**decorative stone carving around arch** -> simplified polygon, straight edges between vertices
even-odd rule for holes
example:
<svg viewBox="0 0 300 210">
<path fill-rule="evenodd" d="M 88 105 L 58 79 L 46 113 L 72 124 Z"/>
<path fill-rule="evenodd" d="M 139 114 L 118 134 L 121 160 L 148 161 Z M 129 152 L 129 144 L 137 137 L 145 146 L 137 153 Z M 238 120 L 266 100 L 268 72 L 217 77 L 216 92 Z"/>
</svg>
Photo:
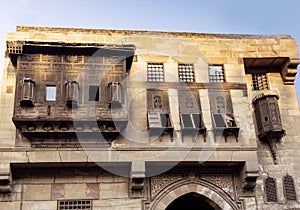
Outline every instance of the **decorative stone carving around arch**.
<svg viewBox="0 0 300 210">
<path fill-rule="evenodd" d="M 182 180 L 167 187 L 158 194 L 155 198 L 153 202 L 151 202 L 147 209 L 152 210 L 165 210 L 171 202 L 183 195 L 194 192 L 199 194 L 205 196 L 209 202 L 209 204 L 217 210 L 219 209 L 226 210 L 241 210 L 231 198 L 225 193 L 218 189 L 214 186 L 206 182 L 199 181 L 195 182 L 185 181 L 187 180 Z"/>
</svg>

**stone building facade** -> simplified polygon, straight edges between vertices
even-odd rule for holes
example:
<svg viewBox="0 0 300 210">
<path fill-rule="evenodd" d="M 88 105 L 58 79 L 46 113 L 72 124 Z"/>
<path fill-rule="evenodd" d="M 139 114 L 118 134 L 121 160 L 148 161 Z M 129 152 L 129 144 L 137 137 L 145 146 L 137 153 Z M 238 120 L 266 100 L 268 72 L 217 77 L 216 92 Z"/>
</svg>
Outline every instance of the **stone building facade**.
<svg viewBox="0 0 300 210">
<path fill-rule="evenodd" d="M 6 52 L 0 106 L 1 113 L 0 126 L 0 209 L 39 210 L 71 209 L 160 210 L 189 209 L 226 210 L 265 210 L 300 209 L 300 167 L 299 144 L 300 116 L 294 85 L 299 59 L 296 41 L 288 35 L 272 35 L 268 36 L 254 35 L 205 34 L 170 32 L 33 27 L 17 27 L 16 32 L 7 33 Z"/>
</svg>

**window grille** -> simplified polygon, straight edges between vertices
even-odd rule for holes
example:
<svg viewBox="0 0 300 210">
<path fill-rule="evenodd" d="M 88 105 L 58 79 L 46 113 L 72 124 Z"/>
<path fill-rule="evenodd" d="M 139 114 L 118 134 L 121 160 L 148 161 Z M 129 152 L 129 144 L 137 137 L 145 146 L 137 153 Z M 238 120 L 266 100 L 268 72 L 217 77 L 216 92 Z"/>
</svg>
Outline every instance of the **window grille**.
<svg viewBox="0 0 300 210">
<path fill-rule="evenodd" d="M 148 68 L 147 66 L 148 72 L 148 81 L 152 81 L 157 82 L 164 81 L 164 70 L 163 63 L 148 63 Z"/>
<path fill-rule="evenodd" d="M 77 209 L 92 210 L 92 201 L 90 200 L 66 200 L 64 201 L 58 201 L 58 210 L 72 209 L 77 210 Z"/>
<path fill-rule="evenodd" d="M 253 89 L 256 90 L 268 90 L 268 86 L 267 75 L 265 74 L 252 74 Z"/>
<path fill-rule="evenodd" d="M 194 82 L 194 69 L 193 64 L 178 64 L 178 68 L 179 80 L 181 82 Z"/>
<path fill-rule="evenodd" d="M 297 200 L 296 195 L 294 182 L 292 177 L 288 175 L 283 178 L 283 186 L 285 198 L 288 200 Z"/>
<path fill-rule="evenodd" d="M 276 180 L 274 178 L 270 178 L 270 177 L 266 179 L 265 184 L 265 189 L 267 202 L 277 202 L 277 195 L 276 184 Z"/>
<path fill-rule="evenodd" d="M 210 65 L 209 68 L 209 72 L 210 82 L 225 82 L 225 79 L 223 67 L 222 65 Z"/>
</svg>

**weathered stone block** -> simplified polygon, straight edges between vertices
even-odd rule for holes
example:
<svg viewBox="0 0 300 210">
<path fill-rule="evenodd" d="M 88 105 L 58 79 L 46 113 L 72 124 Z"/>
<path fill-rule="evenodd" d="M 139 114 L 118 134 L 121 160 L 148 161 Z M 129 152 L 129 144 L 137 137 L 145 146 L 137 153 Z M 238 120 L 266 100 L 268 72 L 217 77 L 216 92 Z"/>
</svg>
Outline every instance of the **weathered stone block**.
<svg viewBox="0 0 300 210">
<path fill-rule="evenodd" d="M 27 201 L 33 201 L 46 200 L 50 200 L 51 196 L 51 185 L 47 184 L 41 184 L 37 185 L 31 184 L 33 185 L 23 185 L 23 199 Z"/>
</svg>

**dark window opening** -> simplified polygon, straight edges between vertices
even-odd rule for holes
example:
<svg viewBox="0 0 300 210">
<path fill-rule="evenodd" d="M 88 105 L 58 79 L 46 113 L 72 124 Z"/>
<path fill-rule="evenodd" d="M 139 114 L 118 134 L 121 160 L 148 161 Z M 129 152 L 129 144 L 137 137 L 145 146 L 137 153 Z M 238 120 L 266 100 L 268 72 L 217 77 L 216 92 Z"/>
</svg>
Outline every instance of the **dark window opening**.
<svg viewBox="0 0 300 210">
<path fill-rule="evenodd" d="M 89 101 L 99 101 L 99 86 L 89 86 Z"/>
</svg>

